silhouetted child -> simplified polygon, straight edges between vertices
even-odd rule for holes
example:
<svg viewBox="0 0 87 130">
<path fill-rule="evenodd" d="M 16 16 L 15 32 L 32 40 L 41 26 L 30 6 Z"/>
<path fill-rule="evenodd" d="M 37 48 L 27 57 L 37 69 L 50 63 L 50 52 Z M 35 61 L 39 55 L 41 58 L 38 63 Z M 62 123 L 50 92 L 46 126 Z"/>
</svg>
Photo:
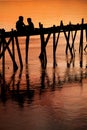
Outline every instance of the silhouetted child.
<svg viewBox="0 0 87 130">
<path fill-rule="evenodd" d="M 26 26 L 26 30 L 31 33 L 32 32 L 34 31 L 34 25 L 31 18 L 27 18 L 28 25 Z"/>
<path fill-rule="evenodd" d="M 16 27 L 17 31 L 22 32 L 24 32 L 25 28 L 25 25 L 23 21 L 23 16 L 19 16 L 19 19 L 16 23 Z"/>
</svg>

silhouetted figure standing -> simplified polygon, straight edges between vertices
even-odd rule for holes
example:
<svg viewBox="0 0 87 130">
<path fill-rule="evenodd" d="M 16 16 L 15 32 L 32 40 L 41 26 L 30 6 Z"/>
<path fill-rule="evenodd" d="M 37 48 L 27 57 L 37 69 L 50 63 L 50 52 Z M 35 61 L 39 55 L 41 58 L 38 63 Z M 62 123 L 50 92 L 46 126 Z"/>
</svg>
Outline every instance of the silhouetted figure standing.
<svg viewBox="0 0 87 130">
<path fill-rule="evenodd" d="M 26 40 L 26 63 L 28 63 L 28 53 L 29 41 L 29 34 L 31 34 L 34 30 L 34 25 L 31 18 L 27 18 L 28 25 L 26 25 L 26 31 L 28 34 Z"/>
<path fill-rule="evenodd" d="M 17 22 L 16 23 L 16 28 L 18 32 L 24 32 L 25 28 L 25 25 L 23 21 L 23 16 L 19 16 L 19 18 Z"/>
</svg>

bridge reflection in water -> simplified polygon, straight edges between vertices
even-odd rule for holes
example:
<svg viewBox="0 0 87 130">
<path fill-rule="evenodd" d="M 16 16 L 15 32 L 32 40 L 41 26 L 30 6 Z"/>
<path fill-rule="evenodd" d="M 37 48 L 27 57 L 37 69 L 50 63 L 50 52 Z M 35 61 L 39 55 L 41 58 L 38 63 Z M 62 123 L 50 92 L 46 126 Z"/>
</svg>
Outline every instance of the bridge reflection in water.
<svg viewBox="0 0 87 130">
<path fill-rule="evenodd" d="M 34 82 L 33 86 L 30 77 L 30 75 L 28 65 L 26 65 L 25 81 L 22 82 L 23 78 L 22 80 L 23 69 L 20 69 L 20 71 L 17 70 L 14 72 L 12 74 L 9 81 L 6 81 L 5 76 L 4 74 L 0 73 L 0 101 L 4 103 L 5 104 L 9 99 L 13 101 L 18 103 L 20 107 L 23 107 L 25 102 L 28 102 L 26 103 L 30 104 L 34 101 L 34 97 L 37 92 L 39 95 L 40 96 L 44 93 L 48 91 L 50 91 L 61 90 L 66 83 L 67 85 L 71 83 L 79 83 L 81 87 L 83 79 L 87 79 L 87 62 L 84 71 L 81 67 L 79 70 L 79 74 L 77 71 L 74 71 L 74 64 L 75 60 L 74 58 L 68 59 L 68 57 L 67 56 L 66 64 L 67 66 L 63 76 L 60 75 L 58 71 L 58 68 L 52 69 L 52 77 L 48 74 L 48 70 L 41 67 L 41 70 L 39 80 L 37 85 L 36 81 L 32 81 Z M 17 72 L 18 74 L 17 80 L 16 78 Z M 73 69 L 72 68 L 72 73 L 71 70 L 71 65 Z M 86 54 L 86 58 L 87 60 L 87 56 Z M 35 87 L 36 85 L 36 89 Z"/>
</svg>

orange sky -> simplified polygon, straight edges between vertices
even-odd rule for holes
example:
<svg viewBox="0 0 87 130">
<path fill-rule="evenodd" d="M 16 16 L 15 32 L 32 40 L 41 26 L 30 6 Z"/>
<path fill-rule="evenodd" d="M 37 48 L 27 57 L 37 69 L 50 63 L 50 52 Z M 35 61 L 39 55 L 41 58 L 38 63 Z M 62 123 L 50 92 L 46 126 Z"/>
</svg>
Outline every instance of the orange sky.
<svg viewBox="0 0 87 130">
<path fill-rule="evenodd" d="M 24 21 L 26 25 L 27 23 L 26 21 L 27 17 L 31 17 L 35 25 L 35 27 L 38 27 L 38 23 L 40 22 L 43 23 L 44 27 L 56 25 L 59 25 L 61 20 L 63 20 L 65 24 L 68 24 L 70 20 L 73 23 L 79 23 L 81 22 L 81 18 L 84 18 L 86 23 L 87 19 L 87 1 L 85 0 L 42 0 L 44 1 L 40 0 L 0 0 L 0 28 L 5 28 L 7 30 L 11 30 L 13 27 L 15 30 L 15 23 L 17 20 L 19 15 L 23 15 L 24 17 Z"/>
</svg>

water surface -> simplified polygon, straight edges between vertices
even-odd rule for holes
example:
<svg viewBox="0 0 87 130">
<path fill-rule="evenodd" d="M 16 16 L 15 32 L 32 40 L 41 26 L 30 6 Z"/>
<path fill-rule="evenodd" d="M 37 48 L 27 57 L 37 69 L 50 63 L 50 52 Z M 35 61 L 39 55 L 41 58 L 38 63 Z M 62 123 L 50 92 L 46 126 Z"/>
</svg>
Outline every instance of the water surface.
<svg viewBox="0 0 87 130">
<path fill-rule="evenodd" d="M 30 41 L 29 58 L 29 62 L 27 66 L 26 67 L 25 60 L 25 38 L 20 38 L 20 45 L 23 61 L 23 66 L 24 64 L 23 70 L 20 70 L 20 67 L 18 69 L 14 74 L 13 71 L 12 62 L 9 56 L 8 52 L 6 52 L 6 56 L 5 77 L 5 81 L 3 85 L 3 82 L 2 77 L 3 77 L 2 73 L 2 69 L 1 60 L 0 61 L 0 130 L 30 130 L 28 129 L 35 130 L 54 130 L 52 129 L 59 130 L 86 130 L 87 126 L 87 67 L 87 56 L 85 52 L 83 58 L 84 59 L 82 68 L 80 67 L 80 63 L 78 49 L 78 44 L 75 44 L 76 51 L 76 55 L 75 59 L 71 60 L 70 56 L 66 57 L 65 54 L 65 40 L 61 36 L 57 50 L 57 66 L 54 70 L 53 67 L 53 59 L 52 52 L 53 54 L 52 45 L 52 37 L 50 40 L 48 45 L 47 46 L 47 57 L 48 59 L 47 68 L 42 70 L 40 62 L 38 57 L 40 53 L 40 42 L 38 38 L 33 38 L 32 36 Z M 18 66 L 20 66 L 19 62 L 17 53 L 17 49 L 15 45 L 16 57 L 16 59 Z"/>
</svg>

